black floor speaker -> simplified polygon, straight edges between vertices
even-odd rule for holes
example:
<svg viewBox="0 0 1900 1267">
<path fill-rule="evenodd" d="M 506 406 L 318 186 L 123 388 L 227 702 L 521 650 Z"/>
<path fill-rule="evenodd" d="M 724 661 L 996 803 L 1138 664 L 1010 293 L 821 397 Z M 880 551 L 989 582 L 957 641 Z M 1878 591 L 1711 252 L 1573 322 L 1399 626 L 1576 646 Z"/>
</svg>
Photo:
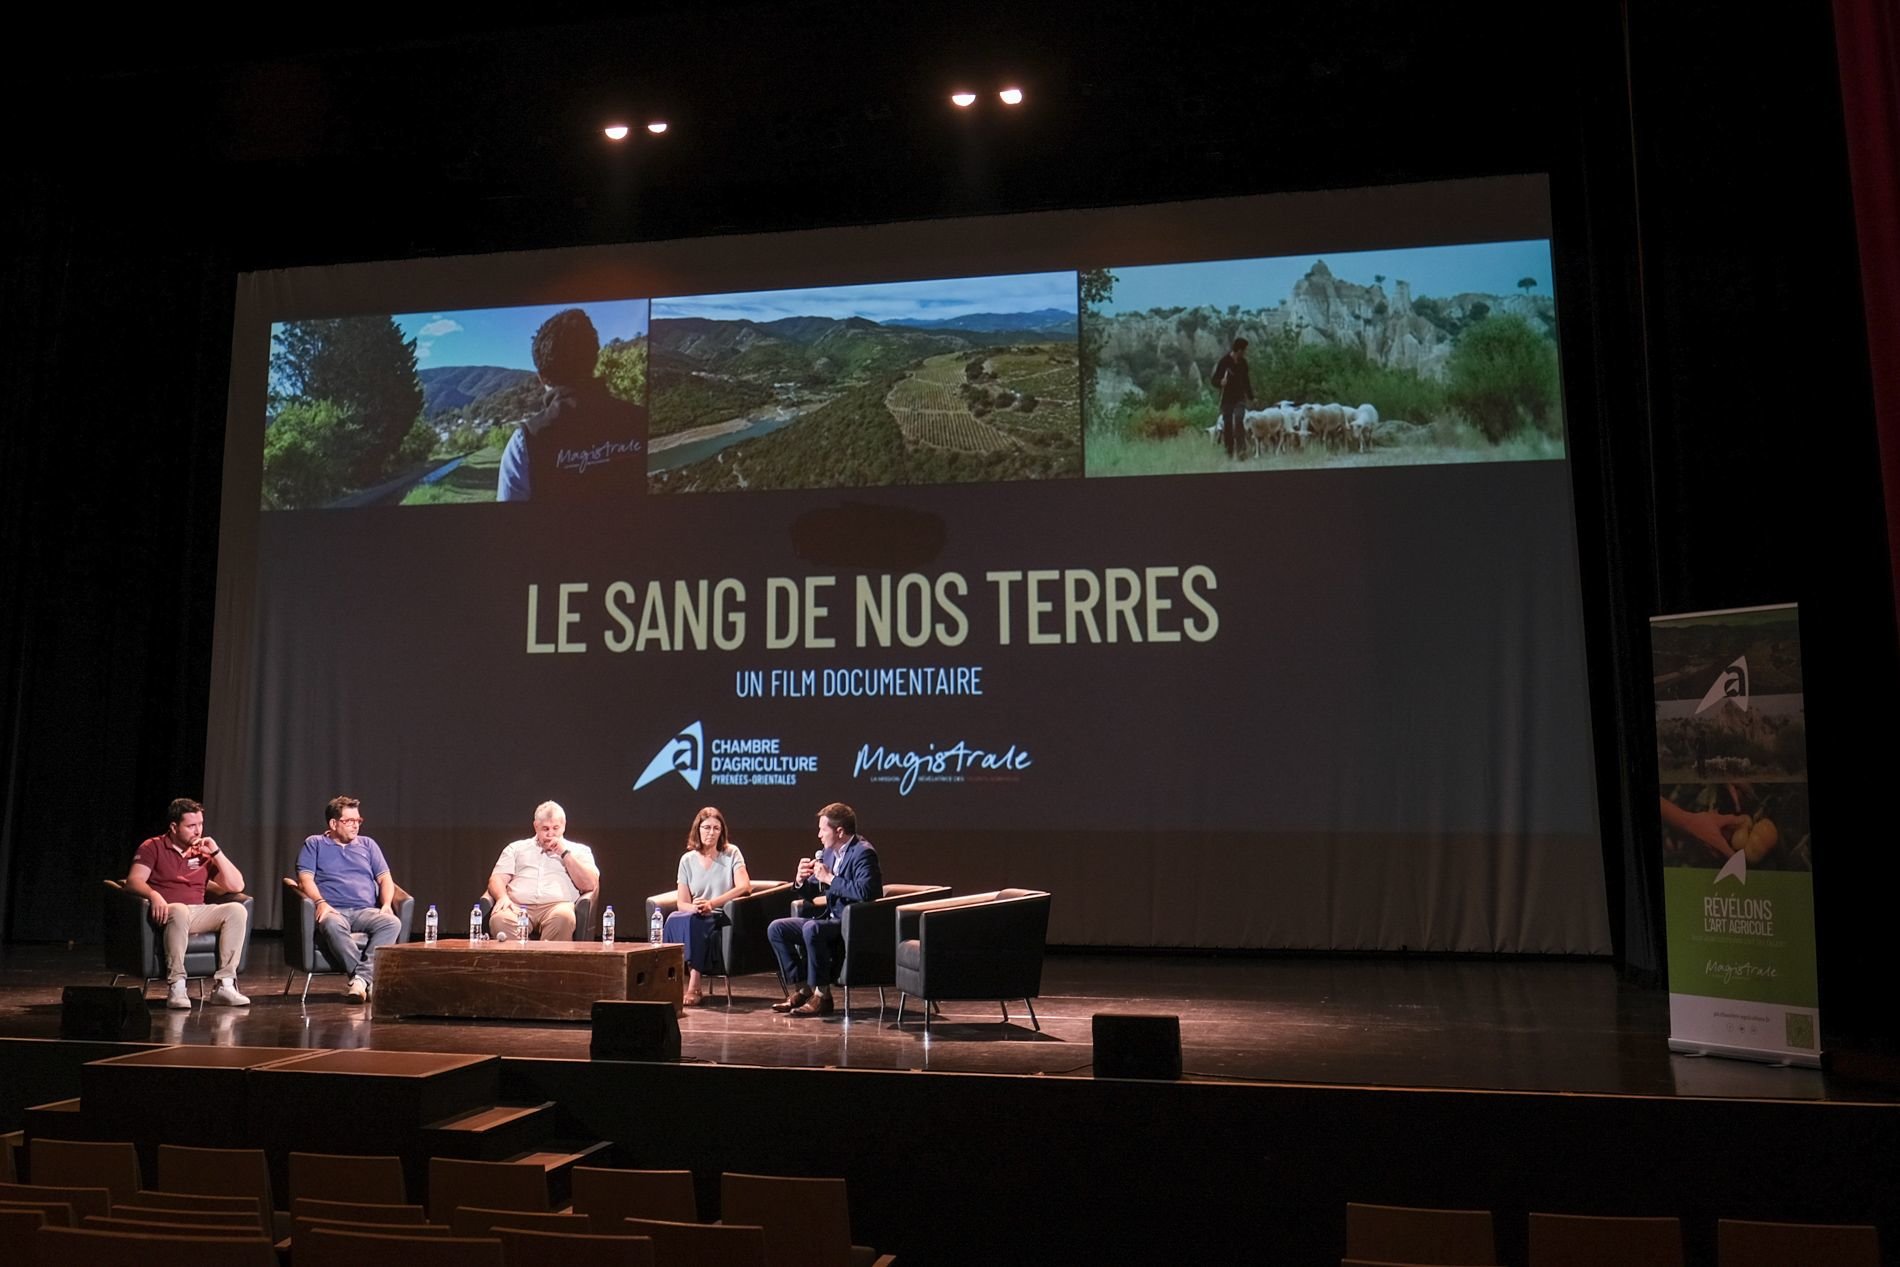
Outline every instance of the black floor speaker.
<svg viewBox="0 0 1900 1267">
<path fill-rule="evenodd" d="M 1182 1072 L 1179 1018 L 1175 1015 L 1157 1015 L 1097 1013 L 1092 1016 L 1093 1074 L 1097 1077 L 1159 1079 L 1178 1079 Z"/>
<path fill-rule="evenodd" d="M 598 1000 L 593 1003 L 590 1056 L 598 1060 L 658 1061 L 679 1059 L 681 1051 L 681 1039 L 675 1005 L 670 1002 Z"/>
<path fill-rule="evenodd" d="M 63 1039 L 83 1039 L 105 1041 L 137 1041 L 149 1039 L 151 1032 L 151 1019 L 141 986 L 126 985 L 122 986 L 66 986 L 62 993 L 60 1034 Z"/>
</svg>

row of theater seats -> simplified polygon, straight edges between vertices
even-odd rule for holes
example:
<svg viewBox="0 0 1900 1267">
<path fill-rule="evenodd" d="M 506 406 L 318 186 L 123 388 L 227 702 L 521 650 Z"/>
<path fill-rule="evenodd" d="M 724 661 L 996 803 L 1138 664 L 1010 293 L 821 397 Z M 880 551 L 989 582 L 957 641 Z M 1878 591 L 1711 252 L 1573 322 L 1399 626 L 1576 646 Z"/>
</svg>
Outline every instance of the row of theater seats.
<svg viewBox="0 0 1900 1267">
<path fill-rule="evenodd" d="M 219 1264 L 372 1267 L 385 1263 L 411 1267 L 538 1267 L 542 1264 L 670 1267 L 674 1264 L 743 1267 L 889 1267 L 893 1259 L 852 1243 L 844 1180 L 722 1175 L 720 1222 L 701 1224 L 692 1173 L 576 1167 L 571 1171 L 572 1205 L 551 1210 L 547 1174 L 541 1163 L 430 1159 L 427 1204 L 411 1204 L 400 1158 L 289 1153 L 289 1209 L 277 1210 L 263 1151 L 158 1147 L 158 1188 L 146 1189 L 136 1148 L 128 1143 L 34 1139 L 27 1151 L 25 1175 L 11 1174 L 12 1146 L 0 1171 L 0 1242 L 9 1263 L 58 1267 L 149 1263 L 177 1251 L 196 1267 Z"/>
<path fill-rule="evenodd" d="M 1428 1209 L 1352 1203 L 1347 1205 L 1345 1267 L 1492 1267 L 1499 1264 L 1492 1211 Z M 1528 1267 L 1683 1267 L 1685 1260 L 1680 1220 L 1668 1217 L 1609 1217 L 1532 1213 L 1528 1217 Z M 1879 1234 L 1874 1226 L 1795 1224 L 1723 1219 L 1717 1222 L 1717 1267 L 1879 1267 Z"/>
</svg>

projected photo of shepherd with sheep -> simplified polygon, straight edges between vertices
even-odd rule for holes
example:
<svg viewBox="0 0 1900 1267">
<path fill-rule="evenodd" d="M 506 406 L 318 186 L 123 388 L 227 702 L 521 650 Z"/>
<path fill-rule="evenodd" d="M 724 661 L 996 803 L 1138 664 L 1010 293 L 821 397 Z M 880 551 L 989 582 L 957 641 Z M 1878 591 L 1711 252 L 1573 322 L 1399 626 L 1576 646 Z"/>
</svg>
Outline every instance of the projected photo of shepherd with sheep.
<svg viewBox="0 0 1900 1267">
<path fill-rule="evenodd" d="M 1330 467 L 1561 459 L 1565 451 L 1549 242 L 1537 240 L 1088 270 L 1081 272 L 1081 363 L 1084 381 L 1086 474 L 1091 477 Z M 1229 417 L 1240 424 L 1231 440 L 1225 430 Z"/>
</svg>

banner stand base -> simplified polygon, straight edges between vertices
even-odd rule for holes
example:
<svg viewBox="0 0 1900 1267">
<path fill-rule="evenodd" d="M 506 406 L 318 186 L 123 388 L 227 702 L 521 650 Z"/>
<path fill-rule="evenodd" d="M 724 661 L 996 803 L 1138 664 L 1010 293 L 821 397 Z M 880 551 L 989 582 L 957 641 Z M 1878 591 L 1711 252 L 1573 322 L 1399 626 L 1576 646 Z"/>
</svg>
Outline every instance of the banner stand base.
<svg viewBox="0 0 1900 1267">
<path fill-rule="evenodd" d="M 1776 1066 L 1819 1069 L 1822 1065 L 1820 1053 L 1781 1053 L 1717 1044 L 1693 1042 L 1671 1038 L 1668 1042 L 1670 1052 L 1679 1054 L 1721 1057 L 1746 1060 Z"/>
</svg>

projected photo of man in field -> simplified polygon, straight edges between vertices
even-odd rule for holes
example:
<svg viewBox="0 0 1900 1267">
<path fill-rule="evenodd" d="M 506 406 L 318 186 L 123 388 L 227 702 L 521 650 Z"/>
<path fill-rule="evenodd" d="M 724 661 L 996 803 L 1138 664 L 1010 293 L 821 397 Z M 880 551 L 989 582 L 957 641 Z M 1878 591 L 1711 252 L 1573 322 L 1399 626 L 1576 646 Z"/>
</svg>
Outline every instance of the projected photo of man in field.
<svg viewBox="0 0 1900 1267">
<path fill-rule="evenodd" d="M 1062 478 L 1081 475 L 1075 273 L 1061 272 L 657 299 L 654 306 L 649 492 L 677 492 L 934 484 Z"/>
<path fill-rule="evenodd" d="M 569 500 L 640 495 L 644 479 L 648 302 L 628 300 L 291 321 L 273 324 L 261 498 L 264 510 L 489 503 L 499 500 Z"/>
<path fill-rule="evenodd" d="M 1565 452 L 1549 243 L 1539 240 L 1083 270 L 1081 335 L 1087 475 L 1102 476 L 1557 459 Z M 1217 367 L 1241 339 L 1247 341 L 1253 403 L 1229 426 Z"/>
</svg>

